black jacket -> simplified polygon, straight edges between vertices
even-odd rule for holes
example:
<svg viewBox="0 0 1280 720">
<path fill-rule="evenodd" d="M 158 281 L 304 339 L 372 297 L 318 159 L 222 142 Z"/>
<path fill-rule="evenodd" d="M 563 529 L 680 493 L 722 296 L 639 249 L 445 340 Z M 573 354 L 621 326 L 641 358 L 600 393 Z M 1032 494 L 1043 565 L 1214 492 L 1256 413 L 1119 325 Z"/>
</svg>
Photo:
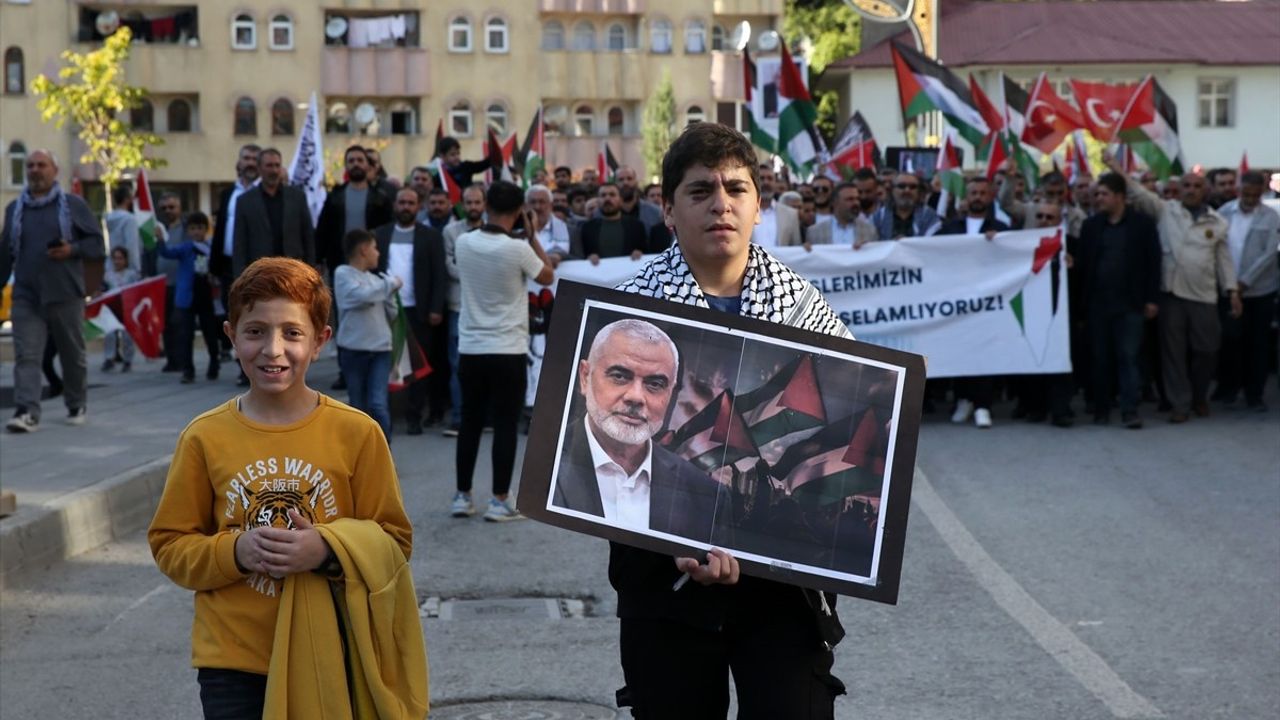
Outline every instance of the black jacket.
<svg viewBox="0 0 1280 720">
<path fill-rule="evenodd" d="M 265 202 L 263 187 L 259 185 L 244 193 L 237 201 L 234 229 L 233 253 L 231 267 L 233 277 L 238 277 L 249 264 L 258 259 L 275 255 L 274 240 Z M 310 265 L 316 264 L 314 233 L 306 197 L 302 190 L 286 185 L 280 187 L 283 205 L 282 222 L 283 256 L 303 261 Z"/>
<path fill-rule="evenodd" d="M 1162 251 L 1156 224 L 1150 217 L 1130 207 L 1126 209 L 1119 223 L 1124 228 L 1125 242 L 1118 248 L 1123 253 L 1122 260 L 1126 267 L 1122 275 L 1128 280 L 1120 295 L 1125 298 L 1127 310 L 1141 312 L 1144 305 L 1157 303 L 1160 295 Z M 1094 284 L 1097 280 L 1101 244 L 1109 221 L 1104 213 L 1095 213 L 1084 221 L 1074 254 L 1075 271 L 1086 306 L 1091 305 L 1090 298 L 1095 297 Z M 1093 308 L 1097 310 L 1110 310 L 1113 308 Z"/>
<path fill-rule="evenodd" d="M 621 219 L 624 241 L 624 249 L 623 256 L 629 255 L 637 250 L 644 253 L 649 251 L 649 239 L 644 226 L 639 220 L 624 215 Z M 601 226 L 606 221 L 602 218 L 593 218 L 581 225 L 580 238 L 583 256 L 600 255 L 599 245 Z"/>
<path fill-rule="evenodd" d="M 418 319 L 425 323 L 431 313 L 444 314 L 448 280 L 446 273 L 443 237 L 440 232 L 416 222 L 413 246 L 413 285 L 415 305 L 411 310 L 407 305 L 405 309 L 417 313 Z M 388 270 L 391 238 L 396 223 L 389 223 L 373 230 L 379 253 L 378 273 L 384 273 Z"/>
<path fill-rule="evenodd" d="M 943 223 L 936 235 L 963 235 L 967 233 L 967 225 L 965 216 L 959 216 Z M 995 218 L 993 214 L 988 213 L 979 231 L 984 234 L 991 231 L 1002 232 L 1010 229 L 1006 223 Z"/>
<path fill-rule="evenodd" d="M 348 185 L 344 183 L 335 187 L 329 191 L 316 225 L 315 239 L 318 257 L 325 261 L 330 271 L 345 262 L 342 242 L 346 226 L 345 190 Z M 392 201 L 370 184 L 367 198 L 364 227 L 370 230 L 391 222 L 393 218 Z"/>
</svg>

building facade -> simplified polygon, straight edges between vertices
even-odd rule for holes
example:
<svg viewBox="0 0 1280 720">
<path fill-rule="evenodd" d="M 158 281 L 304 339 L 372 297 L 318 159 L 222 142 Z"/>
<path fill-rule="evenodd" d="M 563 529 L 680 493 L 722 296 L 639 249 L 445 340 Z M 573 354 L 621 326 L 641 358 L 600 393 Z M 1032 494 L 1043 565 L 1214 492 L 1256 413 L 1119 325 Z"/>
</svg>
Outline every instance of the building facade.
<svg viewBox="0 0 1280 720">
<path fill-rule="evenodd" d="M 538 106 L 545 108 L 549 165 L 593 166 L 602 141 L 607 141 L 621 162 L 643 168 L 640 134 L 645 102 L 665 73 L 673 80 L 678 125 L 694 119 L 740 123 L 742 91 L 741 55 L 729 46 L 732 29 L 746 19 L 756 32 L 781 27 L 784 0 L 490 0 L 486 3 L 431 0 L 343 0 L 246 3 L 241 0 L 134 1 L 0 0 L 0 43 L 5 59 L 5 92 L 0 97 L 0 148 L 5 152 L 0 202 L 8 203 L 21 190 L 25 152 L 46 146 L 62 159 L 64 185 L 72 174 L 93 191 L 96 169 L 73 162 L 81 154 L 72 129 L 57 130 L 42 121 L 29 85 L 38 73 L 56 73 L 63 50 L 88 51 L 120 25 L 129 25 L 136 39 L 127 67 L 128 81 L 149 90 L 148 104 L 130 112 L 130 122 L 159 134 L 166 143 L 151 152 L 169 164 L 150 173 L 154 188 L 179 191 L 186 207 L 213 210 L 218 191 L 233 178 L 237 148 L 246 143 L 278 147 L 289 161 L 313 90 L 322 108 L 325 150 L 332 166 L 352 142 L 378 146 L 388 172 L 397 177 L 432 158 L 437 125 L 462 142 L 464 157 L 479 158 L 490 125 L 504 138 L 515 131 L 522 141 Z"/>
</svg>

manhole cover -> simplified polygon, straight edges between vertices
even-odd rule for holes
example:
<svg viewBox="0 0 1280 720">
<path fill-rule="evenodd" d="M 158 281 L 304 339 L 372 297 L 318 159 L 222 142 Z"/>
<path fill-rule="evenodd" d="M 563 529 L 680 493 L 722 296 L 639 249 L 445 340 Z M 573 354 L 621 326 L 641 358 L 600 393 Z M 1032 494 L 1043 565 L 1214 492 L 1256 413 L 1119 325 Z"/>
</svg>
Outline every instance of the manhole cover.
<svg viewBox="0 0 1280 720">
<path fill-rule="evenodd" d="M 584 616 L 584 601 L 568 598 L 493 598 L 469 600 L 443 600 L 433 597 L 426 599 L 421 608 L 421 614 L 429 618 L 457 621 L 481 621 L 504 620 L 531 621 L 558 620 L 569 618 L 580 618 Z"/>
<path fill-rule="evenodd" d="M 431 708 L 431 720 L 617 720 L 621 715 L 614 709 L 593 704 L 557 701 L 524 700 L 520 701 L 497 701 L 470 703 Z"/>
</svg>

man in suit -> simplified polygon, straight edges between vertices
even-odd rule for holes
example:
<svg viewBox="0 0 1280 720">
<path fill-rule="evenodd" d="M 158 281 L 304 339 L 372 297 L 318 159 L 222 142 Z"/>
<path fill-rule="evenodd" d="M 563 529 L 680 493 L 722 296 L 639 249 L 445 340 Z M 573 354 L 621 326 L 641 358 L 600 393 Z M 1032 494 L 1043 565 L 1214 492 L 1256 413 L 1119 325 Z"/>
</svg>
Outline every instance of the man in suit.
<svg viewBox="0 0 1280 720">
<path fill-rule="evenodd" d="M 328 193 L 316 225 L 315 236 L 318 256 L 327 263 L 330 272 L 345 261 L 342 245 L 342 239 L 348 231 L 356 229 L 370 230 L 379 227 L 392 221 L 391 199 L 374 189 L 370 183 L 368 159 L 364 148 L 353 144 L 344 154 L 347 182 L 337 186 Z"/>
<path fill-rule="evenodd" d="M 643 224 L 638 220 L 622 213 L 620 189 L 615 183 L 605 183 L 599 186 L 598 194 L 600 214 L 583 224 L 580 232 L 581 254 L 596 265 L 602 258 L 626 256 L 637 258 L 643 255 L 648 246 L 647 234 Z"/>
<path fill-rule="evenodd" d="M 316 261 L 314 232 L 305 195 L 300 189 L 283 184 L 282 154 L 272 147 L 261 151 L 259 156 L 260 182 L 237 200 L 233 228 L 232 275 L 237 278 L 249 264 L 263 257 L 289 257 L 314 265 Z"/>
<path fill-rule="evenodd" d="M 727 526 L 730 504 L 727 489 L 692 464 L 651 441 L 664 426 L 678 376 L 679 361 L 676 346 L 662 330 L 647 321 L 626 318 L 605 326 L 595 335 L 588 357 L 578 364 L 579 389 L 586 402 L 586 417 L 572 422 L 557 478 L 553 499 L 554 505 L 601 517 L 626 529 L 666 532 L 697 542 L 711 542 L 718 526 Z M 719 545 L 727 543 L 721 532 L 715 538 Z"/>
<path fill-rule="evenodd" d="M 803 242 L 798 211 L 779 202 L 775 202 L 776 178 L 771 166 L 763 163 L 758 169 L 760 181 L 760 219 L 752 235 L 752 242 L 767 248 L 781 246 L 800 246 Z"/>
<path fill-rule="evenodd" d="M 411 331 L 426 353 L 432 372 L 425 380 L 408 384 L 406 416 L 408 435 L 422 434 L 423 412 L 429 398 L 430 408 L 427 424 L 435 424 L 443 418 L 444 409 L 450 404 L 449 391 L 450 368 L 447 353 L 447 329 L 444 324 L 447 283 L 443 237 L 438 231 L 416 222 L 419 206 L 416 190 L 403 187 L 395 196 L 395 221 L 376 228 L 373 232 L 379 251 L 377 271 L 399 277 L 403 283 L 399 293 Z"/>
<path fill-rule="evenodd" d="M 860 190 L 853 182 L 845 182 L 836 187 L 832 204 L 834 212 L 828 221 L 816 223 L 808 229 L 804 247 L 809 248 L 813 245 L 834 244 L 857 248 L 875 239 L 875 230 L 869 221 L 859 216 L 860 202 Z"/>
</svg>

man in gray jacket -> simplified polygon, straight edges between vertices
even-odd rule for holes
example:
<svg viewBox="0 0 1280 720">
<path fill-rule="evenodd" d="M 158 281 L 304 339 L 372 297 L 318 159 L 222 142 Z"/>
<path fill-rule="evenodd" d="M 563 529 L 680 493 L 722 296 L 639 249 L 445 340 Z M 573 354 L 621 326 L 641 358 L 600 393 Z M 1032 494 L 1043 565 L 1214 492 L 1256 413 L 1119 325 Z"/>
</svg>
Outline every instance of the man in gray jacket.
<svg viewBox="0 0 1280 720">
<path fill-rule="evenodd" d="M 86 355 L 82 328 L 85 294 L 83 260 L 103 260 L 105 253 L 104 240 L 97 220 L 83 199 L 63 192 L 57 182 L 58 163 L 50 150 L 35 150 L 26 157 L 27 184 L 19 198 L 6 206 L 0 240 L 0 283 L 7 283 L 11 273 L 13 282 L 13 336 L 16 357 L 14 379 L 17 414 L 6 426 L 12 432 L 26 433 L 38 429 L 41 410 L 41 361 L 47 339 L 52 337 L 62 362 L 65 386 L 64 399 L 69 412 L 68 423 L 81 426 L 87 419 Z"/>
<path fill-rule="evenodd" d="M 1268 365 L 1270 324 L 1275 312 L 1277 293 L 1280 289 L 1280 268 L 1276 256 L 1277 243 L 1280 239 L 1280 213 L 1260 202 L 1267 183 L 1262 172 L 1244 172 L 1238 199 L 1223 204 L 1217 212 L 1228 222 L 1227 243 L 1236 271 L 1243 311 L 1238 318 L 1232 316 L 1229 297 L 1224 296 L 1219 303 L 1223 334 L 1219 357 L 1218 383 L 1213 399 L 1233 403 L 1242 388 L 1248 408 L 1258 412 L 1267 410 L 1262 398 Z"/>
</svg>

